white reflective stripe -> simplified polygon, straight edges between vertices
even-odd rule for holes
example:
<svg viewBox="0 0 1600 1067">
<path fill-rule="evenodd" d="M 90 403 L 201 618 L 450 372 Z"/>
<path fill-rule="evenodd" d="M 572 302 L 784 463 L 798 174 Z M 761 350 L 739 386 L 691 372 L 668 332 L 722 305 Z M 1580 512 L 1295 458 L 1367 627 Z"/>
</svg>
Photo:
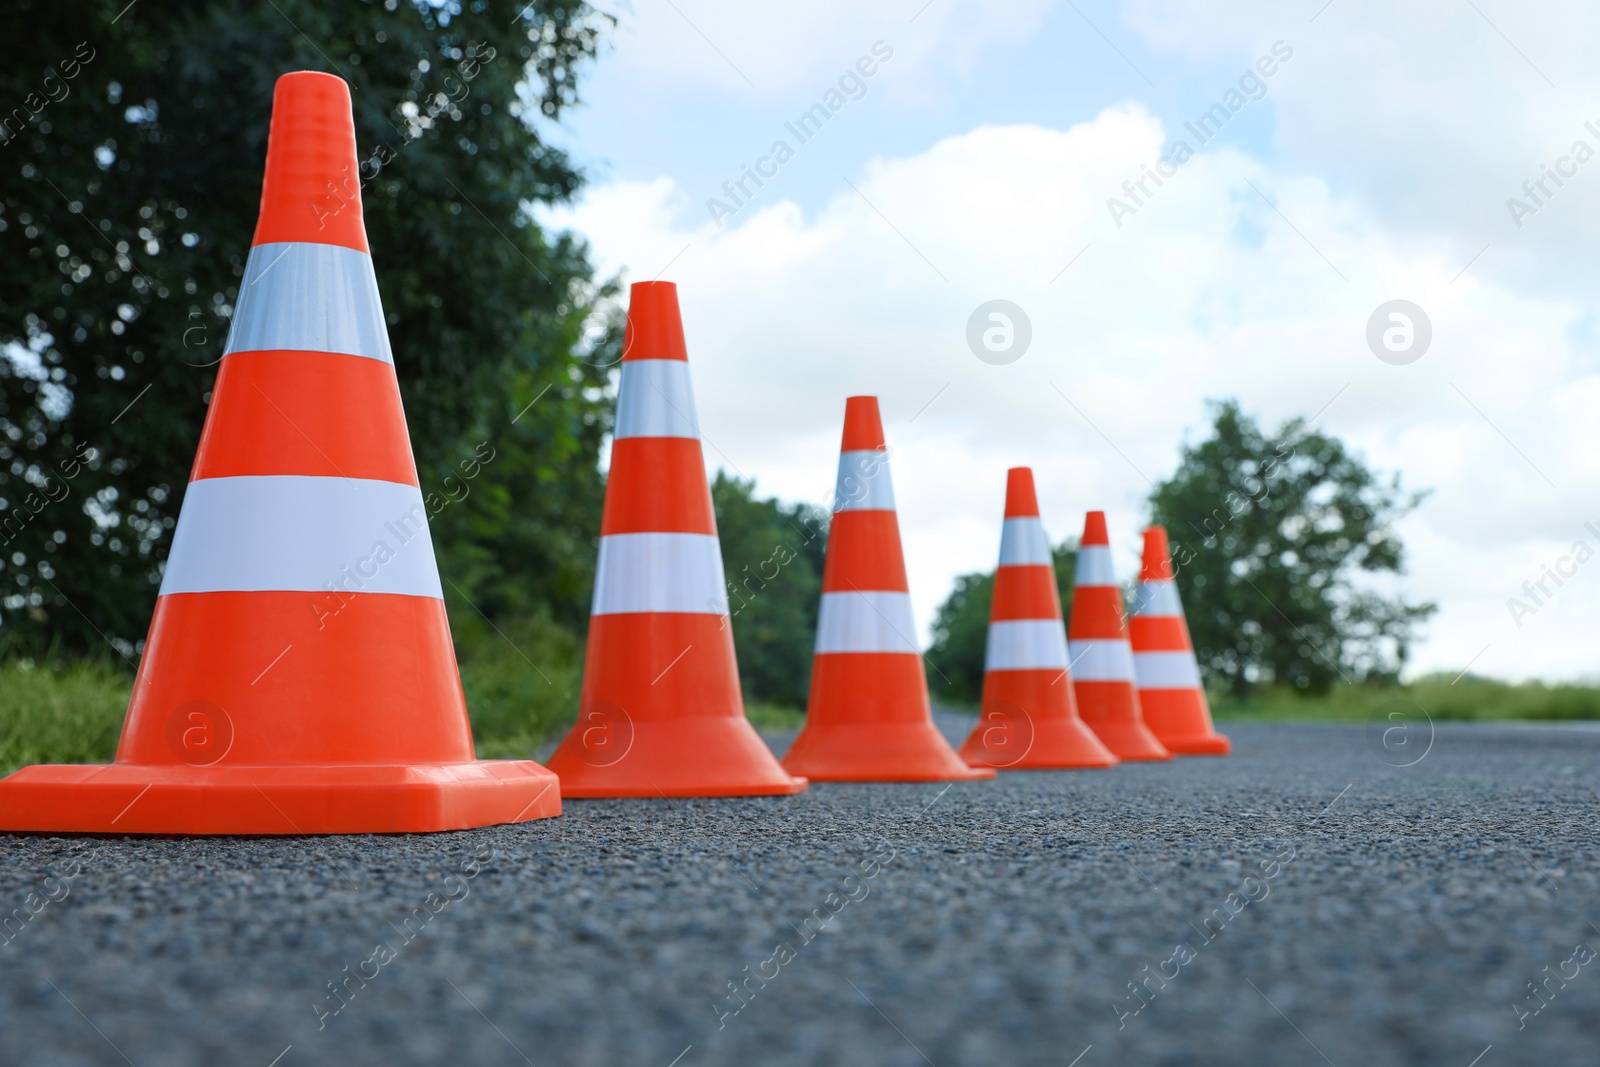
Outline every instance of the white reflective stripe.
<svg viewBox="0 0 1600 1067">
<path fill-rule="evenodd" d="M 856 510 L 895 510 L 895 501 L 888 463 L 889 453 L 885 450 L 843 451 L 840 457 L 833 506 L 833 511 Z"/>
<path fill-rule="evenodd" d="M 1076 556 L 1075 586 L 1116 586 L 1116 580 L 1109 546 L 1101 545 L 1079 546 Z"/>
<path fill-rule="evenodd" d="M 988 630 L 985 663 L 985 670 L 1064 669 L 1068 667 L 1068 652 L 1064 626 L 1060 620 L 1018 620 L 991 622 Z"/>
<path fill-rule="evenodd" d="M 1135 681 L 1135 674 L 1132 654 L 1128 641 L 1119 639 L 1070 640 L 1070 668 L 1075 681 Z"/>
<path fill-rule="evenodd" d="M 1182 616 L 1182 607 L 1175 584 L 1172 580 L 1153 580 L 1139 583 L 1135 592 L 1131 614 L 1161 617 Z"/>
<path fill-rule="evenodd" d="M 1053 560 L 1048 542 L 1040 520 L 1036 517 L 1018 517 L 1004 520 L 999 562 L 999 566 L 1052 564 Z"/>
<path fill-rule="evenodd" d="M 250 250 L 224 354 L 268 350 L 301 350 L 356 355 L 394 363 L 370 255 L 338 245 L 294 242 L 257 245 Z"/>
<path fill-rule="evenodd" d="M 726 585 L 718 540 L 715 535 L 680 533 L 637 533 L 608 535 L 601 537 L 591 615 L 662 612 L 722 615 L 728 612 Z"/>
<path fill-rule="evenodd" d="M 1202 688 L 1196 660 L 1191 651 L 1170 652 L 1141 652 L 1134 655 L 1138 686 L 1142 689 L 1193 689 Z"/>
<path fill-rule="evenodd" d="M 391 593 L 443 598 L 422 492 L 417 487 L 379 480 L 304 476 L 241 476 L 191 481 L 184 498 L 162 584 L 161 595 L 223 591 L 323 591 L 336 588 L 349 592 Z"/>
<path fill-rule="evenodd" d="M 915 626 L 909 594 L 901 592 L 825 592 L 821 599 L 815 653 L 863 653 L 867 652 L 918 653 L 915 635 Z"/>
<path fill-rule="evenodd" d="M 699 439 L 697 415 L 688 363 L 681 359 L 623 360 L 618 390 L 614 438 L 647 437 L 671 437 Z"/>
</svg>

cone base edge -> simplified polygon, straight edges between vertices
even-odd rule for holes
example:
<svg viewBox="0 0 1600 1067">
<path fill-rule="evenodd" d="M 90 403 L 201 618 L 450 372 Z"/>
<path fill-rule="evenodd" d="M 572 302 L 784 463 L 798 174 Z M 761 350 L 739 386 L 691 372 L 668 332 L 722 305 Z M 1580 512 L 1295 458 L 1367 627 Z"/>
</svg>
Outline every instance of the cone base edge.
<svg viewBox="0 0 1600 1067">
<path fill-rule="evenodd" d="M 586 787 L 562 785 L 562 799 L 682 799 L 703 798 L 708 799 L 767 796 L 793 796 L 807 791 L 810 783 L 806 777 L 792 776 L 788 784 L 764 782 L 746 785 L 648 787 L 628 786 L 611 787 L 599 786 Z"/>
<path fill-rule="evenodd" d="M 531 760 L 488 760 L 417 764 L 324 764 L 281 767 L 212 765 L 44 764 L 24 767 L 0 782 L 0 833 L 71 833 L 131 836 L 307 836 L 334 834 L 429 833 L 526 822 L 561 815 L 560 783 L 550 770 Z"/>
<path fill-rule="evenodd" d="M 1173 739 L 1158 738 L 1164 746 L 1175 756 L 1225 756 L 1231 754 L 1231 742 L 1226 736 L 1220 735 Z"/>
</svg>

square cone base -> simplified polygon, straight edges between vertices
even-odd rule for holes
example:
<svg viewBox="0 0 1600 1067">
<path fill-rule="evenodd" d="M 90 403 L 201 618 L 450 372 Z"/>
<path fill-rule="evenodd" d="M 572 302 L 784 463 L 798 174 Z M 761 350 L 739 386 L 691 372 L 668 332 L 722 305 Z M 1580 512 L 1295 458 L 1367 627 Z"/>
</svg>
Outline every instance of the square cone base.
<svg viewBox="0 0 1600 1067">
<path fill-rule="evenodd" d="M 630 720 L 626 716 L 600 727 L 587 727 L 581 720 L 546 763 L 559 776 L 563 797 L 578 799 L 619 798 L 673 798 L 795 795 L 808 789 L 808 779 L 789 774 L 779 763 L 743 714 L 704 716 L 693 715 L 659 720 Z"/>
<path fill-rule="evenodd" d="M 1192 689 L 1140 689 L 1140 700 L 1144 723 L 1165 748 L 1176 755 L 1198 755 L 1221 756 L 1231 754 L 1231 744 L 1228 738 L 1215 732 L 1202 693 Z"/>
<path fill-rule="evenodd" d="M 1158 734 L 1158 738 L 1164 747 L 1177 756 L 1222 756 L 1229 755 L 1231 751 L 1231 744 L 1228 738 L 1218 734 L 1189 737 L 1163 737 Z"/>
<path fill-rule="evenodd" d="M 972 767 L 962 760 L 931 722 L 851 722 L 812 726 L 809 722 L 782 760 L 790 772 L 801 773 L 815 781 L 906 782 L 992 779 L 996 772 L 988 767 Z"/>
<path fill-rule="evenodd" d="M 985 736 L 986 730 L 982 719 L 958 753 L 969 765 L 1010 771 L 1103 769 L 1115 766 L 1121 761 L 1108 751 L 1087 725 L 1077 718 L 1058 717 L 1030 722 L 1031 735 L 1018 740 L 1025 742 L 1025 750 L 1019 753 L 1008 749 L 1014 743 L 1007 737 L 1007 743 L 997 745 Z"/>
<path fill-rule="evenodd" d="M 1147 761 L 1151 762 L 1168 761 L 1173 758 L 1172 753 L 1159 743 L 1156 738 L 1141 721 L 1095 721 L 1085 719 L 1087 724 L 1108 750 L 1120 760 L 1126 762 Z"/>
<path fill-rule="evenodd" d="M 533 761 L 471 761 L 435 764 L 308 764 L 291 766 L 189 765 L 40 765 L 23 768 L 0 782 L 0 831 L 181 835 L 270 835 L 431 832 L 527 821 L 561 814 L 560 790 L 557 776 Z"/>
</svg>

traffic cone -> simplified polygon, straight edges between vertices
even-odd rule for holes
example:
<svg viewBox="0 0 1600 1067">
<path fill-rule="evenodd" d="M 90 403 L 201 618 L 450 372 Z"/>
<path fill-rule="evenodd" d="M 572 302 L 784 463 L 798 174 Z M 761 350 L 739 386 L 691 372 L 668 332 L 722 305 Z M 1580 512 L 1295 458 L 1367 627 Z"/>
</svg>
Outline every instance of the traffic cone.
<svg viewBox="0 0 1600 1067">
<path fill-rule="evenodd" d="M 567 797 L 694 797 L 795 794 L 808 783 L 785 772 L 745 717 L 733 643 L 723 566 L 703 458 L 676 287 L 671 282 L 641 282 L 631 289 L 578 721 L 549 761 Z"/>
<path fill-rule="evenodd" d="M 1052 554 L 1041 523 L 1031 468 L 1019 467 L 1008 471 L 1003 530 L 988 630 L 980 721 L 959 751 L 970 765 L 1022 770 L 1110 767 L 1119 762 L 1079 717 L 1073 696 L 1066 638 Z"/>
<path fill-rule="evenodd" d="M 1143 722 L 1136 685 L 1133 660 L 1123 617 L 1123 601 L 1115 578 L 1104 512 L 1088 511 L 1083 535 L 1077 550 L 1074 593 L 1068 633 L 1074 688 L 1080 715 L 1110 751 L 1123 761 L 1159 761 L 1173 758 Z"/>
<path fill-rule="evenodd" d="M 1215 732 L 1172 570 L 1166 530 L 1156 525 L 1145 531 L 1141 575 L 1130 621 L 1130 634 L 1141 709 L 1148 727 L 1168 750 L 1179 755 L 1227 755 L 1230 751 L 1229 739 Z"/>
<path fill-rule="evenodd" d="M 922 660 L 918 650 L 883 431 L 876 397 L 858 396 L 847 399 L 842 448 L 825 560 L 820 611 L 806 722 L 783 761 L 788 770 L 817 780 L 916 781 L 992 778 L 994 770 L 968 767 L 934 726 Z"/>
<path fill-rule="evenodd" d="M 532 761 L 477 761 L 427 523 L 430 505 L 419 486 L 362 216 L 349 89 L 340 78 L 298 71 L 276 82 L 259 221 L 114 763 L 107 766 L 29 766 L 0 783 L 0 829 L 116 833 L 261 834 L 437 831 L 554 816 L 561 810 L 556 776 Z"/>
</svg>

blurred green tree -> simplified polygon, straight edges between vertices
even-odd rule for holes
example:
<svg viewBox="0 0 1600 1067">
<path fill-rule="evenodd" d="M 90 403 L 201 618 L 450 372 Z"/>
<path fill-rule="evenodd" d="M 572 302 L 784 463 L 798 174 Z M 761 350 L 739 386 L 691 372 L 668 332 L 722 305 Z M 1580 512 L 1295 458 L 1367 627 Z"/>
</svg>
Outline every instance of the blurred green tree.
<svg viewBox="0 0 1600 1067">
<path fill-rule="evenodd" d="M 1154 486 L 1150 499 L 1154 523 L 1167 527 L 1193 642 L 1208 682 L 1242 696 L 1258 683 L 1291 686 L 1304 691 L 1324 691 L 1335 681 L 1393 680 L 1406 661 L 1414 631 L 1437 607 L 1385 594 L 1373 576 L 1402 574 L 1404 550 L 1394 525 L 1426 495 L 1402 491 L 1398 474 L 1386 478 L 1369 468 L 1337 438 L 1312 430 L 1303 419 L 1288 420 L 1270 437 L 1232 400 L 1213 403 L 1210 435 L 1197 444 L 1183 446 L 1174 476 Z"/>
<path fill-rule="evenodd" d="M 529 208 L 569 199 L 582 182 L 577 168 L 538 131 L 576 101 L 576 82 L 610 22 L 581 2 L 533 0 L 516 15 L 482 0 L 196 4 L 165 0 L 16 0 L 5 19 L 11 59 L 0 73 L 0 568 L 0 636 L 14 649 L 82 654 L 109 643 L 128 658 L 140 649 L 222 349 L 256 218 L 274 80 L 285 71 L 314 68 L 343 76 L 352 88 L 365 217 L 424 491 L 448 493 L 472 463 L 471 492 L 441 514 L 434 529 L 454 609 L 467 600 L 488 614 L 534 611 L 581 624 L 593 561 L 601 488 L 596 459 L 609 420 L 605 369 L 615 345 L 591 345 L 581 331 L 613 293 L 594 279 L 584 246 L 570 235 L 544 233 Z"/>
<path fill-rule="evenodd" d="M 975 706 L 981 699 L 988 626 L 995 576 L 993 570 L 985 573 L 976 572 L 958 576 L 949 595 L 938 609 L 933 626 L 933 642 L 925 656 L 930 693 L 934 699 Z M 1056 581 L 1062 600 L 1064 620 L 1070 612 L 1075 575 L 1076 539 L 1071 539 L 1052 549 Z"/>
<path fill-rule="evenodd" d="M 711 488 L 728 587 L 729 603 L 742 686 L 746 699 L 802 708 L 806 706 L 821 592 L 821 580 L 828 527 L 827 511 L 805 503 L 786 505 L 774 499 L 755 499 L 753 481 L 729 476 L 719 470 Z"/>
</svg>

